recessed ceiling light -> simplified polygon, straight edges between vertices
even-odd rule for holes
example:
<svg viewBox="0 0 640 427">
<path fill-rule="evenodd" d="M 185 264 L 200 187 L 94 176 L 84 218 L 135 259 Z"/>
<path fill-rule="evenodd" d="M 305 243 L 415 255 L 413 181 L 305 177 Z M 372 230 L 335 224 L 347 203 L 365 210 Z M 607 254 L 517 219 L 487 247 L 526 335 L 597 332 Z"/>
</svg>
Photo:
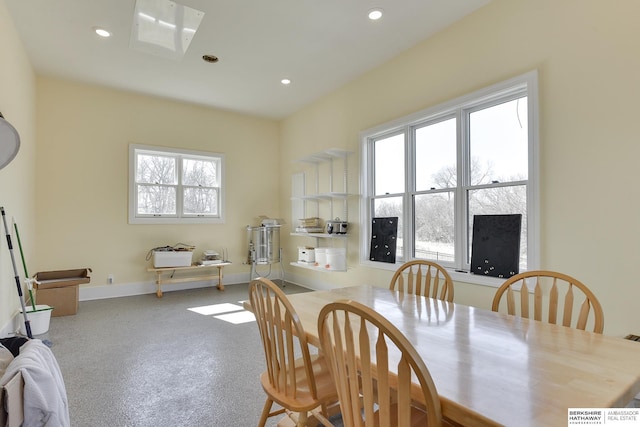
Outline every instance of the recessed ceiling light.
<svg viewBox="0 0 640 427">
<path fill-rule="evenodd" d="M 368 12 L 368 18 L 371 20 L 378 20 L 382 17 L 383 13 L 382 9 L 373 9 Z"/>
<path fill-rule="evenodd" d="M 95 27 L 94 28 L 95 33 L 101 37 L 107 38 L 111 36 L 111 33 L 103 28 Z"/>
<path fill-rule="evenodd" d="M 290 81 L 292 80 L 285 78 L 281 80 L 281 83 L 284 85 L 288 85 L 292 82 Z"/>
</svg>

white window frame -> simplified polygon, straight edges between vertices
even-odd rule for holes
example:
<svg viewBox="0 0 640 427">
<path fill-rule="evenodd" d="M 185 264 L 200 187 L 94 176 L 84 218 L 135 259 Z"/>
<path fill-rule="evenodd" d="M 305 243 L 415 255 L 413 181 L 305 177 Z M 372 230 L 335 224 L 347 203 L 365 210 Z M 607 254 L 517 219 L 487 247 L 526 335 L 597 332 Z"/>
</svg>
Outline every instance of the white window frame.
<svg viewBox="0 0 640 427">
<path fill-rule="evenodd" d="M 129 224 L 198 224 L 225 223 L 225 218 L 225 154 L 208 152 L 133 144 L 129 144 L 129 203 L 128 216 Z M 137 208 L 136 157 L 138 153 L 156 154 L 175 158 L 177 165 L 178 184 L 176 186 L 176 214 L 170 215 L 137 215 Z M 191 215 L 182 213 L 182 196 L 184 187 L 181 181 L 182 158 L 200 158 L 217 162 L 219 167 L 218 215 Z"/>
<path fill-rule="evenodd" d="M 360 136 L 361 150 L 361 199 L 360 220 L 362 233 L 360 235 L 360 262 L 362 266 L 391 270 L 396 270 L 401 263 L 411 260 L 411 249 L 413 245 L 413 227 L 412 212 L 406 205 L 407 196 L 410 192 L 409 187 L 405 185 L 404 230 L 404 258 L 397 260 L 395 264 L 370 261 L 368 257 L 370 246 L 371 234 L 372 200 L 374 196 L 374 170 L 373 141 L 400 133 L 408 135 L 405 147 L 405 182 L 413 172 L 412 152 L 409 148 L 413 142 L 409 136 L 416 125 L 437 121 L 445 117 L 456 114 L 458 119 L 458 168 L 462 167 L 461 153 L 465 153 L 466 138 L 461 137 L 466 130 L 460 115 L 475 108 L 517 96 L 527 96 L 528 108 L 528 178 L 526 182 L 527 188 L 527 270 L 539 269 L 540 257 L 539 135 L 538 92 L 538 74 L 535 70 L 522 75 L 427 109 L 412 114 L 361 132 Z M 466 212 L 466 197 L 463 192 L 469 189 L 459 182 L 456 190 L 456 198 L 463 197 L 464 203 L 456 203 L 455 216 L 456 253 L 463 254 L 469 246 L 466 235 Z M 470 274 L 465 263 L 466 256 L 460 255 L 455 264 L 445 266 L 455 281 L 493 286 L 499 286 L 505 279 Z"/>
</svg>

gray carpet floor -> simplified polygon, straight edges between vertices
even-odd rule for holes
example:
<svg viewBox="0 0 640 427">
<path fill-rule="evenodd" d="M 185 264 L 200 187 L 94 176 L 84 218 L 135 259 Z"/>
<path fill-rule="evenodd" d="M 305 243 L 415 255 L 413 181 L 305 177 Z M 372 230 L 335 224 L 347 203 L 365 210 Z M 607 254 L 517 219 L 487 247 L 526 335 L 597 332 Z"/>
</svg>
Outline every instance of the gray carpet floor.
<svg viewBox="0 0 640 427">
<path fill-rule="evenodd" d="M 216 317 L 211 311 L 220 308 L 234 316 L 242 315 L 242 300 L 248 299 L 248 286 L 244 284 L 225 286 L 225 292 L 210 288 L 165 292 L 163 298 L 157 298 L 155 294 L 82 302 L 76 315 L 51 318 L 49 332 L 35 337 L 49 340 L 63 375 L 69 401 L 71 422 L 74 427 L 103 427 L 147 426 L 162 427 L 191 426 L 256 426 L 265 400 L 258 376 L 264 369 L 264 358 L 255 321 L 234 324 Z M 282 289 L 287 293 L 303 292 L 308 289 L 287 283 Z M 266 425 L 275 426 L 279 417 L 272 417 Z M 200 307 L 199 312 L 191 310 Z"/>
</svg>

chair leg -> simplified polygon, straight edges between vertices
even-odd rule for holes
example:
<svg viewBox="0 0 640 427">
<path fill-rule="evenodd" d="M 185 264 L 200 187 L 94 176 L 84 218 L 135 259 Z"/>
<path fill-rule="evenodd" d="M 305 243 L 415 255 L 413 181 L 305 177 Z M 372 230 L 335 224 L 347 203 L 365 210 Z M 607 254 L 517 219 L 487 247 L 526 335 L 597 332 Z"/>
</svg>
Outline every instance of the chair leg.
<svg viewBox="0 0 640 427">
<path fill-rule="evenodd" d="M 267 398 L 258 424 L 258 427 L 264 427 L 266 423 L 267 418 L 269 417 L 270 411 L 273 404 L 273 400 Z"/>
<path fill-rule="evenodd" d="M 322 404 L 323 414 L 328 418 L 330 418 L 336 415 L 341 413 L 340 403 L 337 399 L 336 401 Z"/>
<path fill-rule="evenodd" d="M 313 422 L 316 426 L 318 422 L 319 423 L 326 427 L 335 427 L 329 420 L 329 415 L 327 410 L 326 405 L 323 404 L 322 406 L 315 409 L 311 411 L 311 415 L 308 419 L 309 423 Z"/>
<path fill-rule="evenodd" d="M 298 413 L 298 418 L 297 427 L 305 427 L 307 426 L 307 422 L 308 416 L 306 411 Z"/>
</svg>

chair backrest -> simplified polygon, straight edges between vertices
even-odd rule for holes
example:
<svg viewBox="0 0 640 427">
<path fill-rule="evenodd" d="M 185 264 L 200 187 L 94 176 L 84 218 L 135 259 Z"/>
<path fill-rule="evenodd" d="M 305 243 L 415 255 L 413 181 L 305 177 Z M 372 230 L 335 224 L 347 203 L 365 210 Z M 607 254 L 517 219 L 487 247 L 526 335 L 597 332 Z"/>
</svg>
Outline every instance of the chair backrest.
<svg viewBox="0 0 640 427">
<path fill-rule="evenodd" d="M 423 260 L 414 260 L 405 263 L 397 269 L 390 282 L 390 289 L 443 300 L 453 302 L 454 290 L 452 279 L 446 270 L 440 265 L 434 262 Z"/>
<path fill-rule="evenodd" d="M 298 390 L 296 384 L 304 383 L 299 376 L 303 375 L 314 399 L 318 396 L 312 367 L 310 351 L 306 336 L 297 314 L 284 293 L 276 284 L 266 278 L 258 278 L 251 281 L 249 288 L 250 303 L 257 322 L 263 345 L 269 382 L 274 389 L 294 399 L 297 397 Z M 304 369 L 289 369 L 295 366 L 294 360 L 301 357 L 304 363 Z"/>
<path fill-rule="evenodd" d="M 386 319 L 370 308 L 354 301 L 338 301 L 324 306 L 318 317 L 318 330 L 321 346 L 337 387 L 343 422 L 346 427 L 367 426 L 409 426 L 412 412 L 411 401 L 420 401 L 424 403 L 429 426 L 439 426 L 442 422 L 440 401 L 434 383 L 424 362 L 406 337 Z"/>
<path fill-rule="evenodd" d="M 562 273 L 543 270 L 525 272 L 512 276 L 496 291 L 492 306 L 493 311 L 499 311 L 500 305 L 503 295 L 506 296 L 507 313 L 518 316 L 579 329 L 585 330 L 591 314 L 593 328 L 593 332 L 602 333 L 604 326 L 604 317 L 602 307 L 593 292 L 577 279 Z M 519 304 L 515 302 L 519 298 Z M 574 319 L 574 313 L 578 314 Z"/>
</svg>

